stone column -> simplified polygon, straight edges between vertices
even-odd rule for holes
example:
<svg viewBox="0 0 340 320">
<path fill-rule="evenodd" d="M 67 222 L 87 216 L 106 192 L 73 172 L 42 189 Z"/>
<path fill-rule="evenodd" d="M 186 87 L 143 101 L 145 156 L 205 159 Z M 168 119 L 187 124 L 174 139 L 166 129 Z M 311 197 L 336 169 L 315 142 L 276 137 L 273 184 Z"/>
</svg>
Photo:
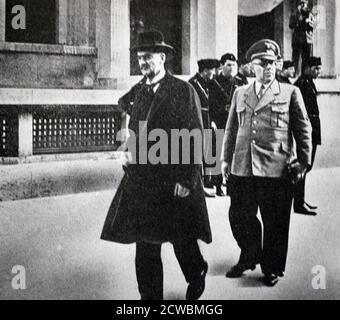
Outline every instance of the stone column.
<svg viewBox="0 0 340 320">
<path fill-rule="evenodd" d="M 118 87 L 127 80 L 130 75 L 130 56 L 129 52 L 130 40 L 129 5 L 129 0 L 97 0 L 96 13 L 96 45 L 98 49 L 98 78 L 103 80 L 101 83 L 107 82 L 112 85 Z"/>
<path fill-rule="evenodd" d="M 293 30 L 289 28 L 289 23 L 290 17 L 293 12 L 295 9 L 295 1 L 289 0 L 291 1 L 284 1 L 283 4 L 283 34 L 282 55 L 284 59 L 285 60 L 292 60 L 292 38 Z"/>
<path fill-rule="evenodd" d="M 231 52 L 237 55 L 237 48 L 238 4 L 238 0 L 200 0 L 198 3 L 198 58 L 220 58 L 221 55 L 227 52 Z"/>
<path fill-rule="evenodd" d="M 182 11 L 182 75 L 191 75 L 195 73 L 197 68 L 197 59 L 198 41 L 197 37 L 198 25 L 198 18 L 197 13 L 198 0 L 183 0 Z"/>
<path fill-rule="evenodd" d="M 335 32 L 334 36 L 335 42 L 334 48 L 335 62 L 335 74 L 337 78 L 340 78 L 340 0 L 336 0 L 335 3 Z"/>
<path fill-rule="evenodd" d="M 57 44 L 66 44 L 67 42 L 67 7 L 68 3 L 67 0 L 57 0 L 56 6 L 57 8 L 57 33 L 56 38 L 57 40 Z"/>
<path fill-rule="evenodd" d="M 222 54 L 228 52 L 238 55 L 238 0 L 216 0 L 216 24 L 215 28 L 216 32 L 216 58 L 220 58 Z"/>
<path fill-rule="evenodd" d="M 33 155 L 33 117 L 31 112 L 25 111 L 20 111 L 18 117 L 18 153 L 19 157 L 22 157 L 29 156 Z"/>
<path fill-rule="evenodd" d="M 90 0 L 89 3 L 89 46 L 95 46 L 96 44 L 96 6 L 97 0 Z"/>
<path fill-rule="evenodd" d="M 6 23 L 6 4 L 6 0 L 0 0 L 0 42 L 3 41 L 5 41 L 5 37 Z"/>
<path fill-rule="evenodd" d="M 335 28 L 336 18 L 336 5 L 338 2 L 338 0 L 315 0 L 313 10 L 317 17 L 317 24 L 316 29 L 314 32 L 313 55 L 321 57 L 323 62 L 322 71 L 322 77 L 334 77 L 336 73 L 335 68 L 335 54 L 334 50 L 335 46 L 335 35 L 337 32 Z"/>
</svg>

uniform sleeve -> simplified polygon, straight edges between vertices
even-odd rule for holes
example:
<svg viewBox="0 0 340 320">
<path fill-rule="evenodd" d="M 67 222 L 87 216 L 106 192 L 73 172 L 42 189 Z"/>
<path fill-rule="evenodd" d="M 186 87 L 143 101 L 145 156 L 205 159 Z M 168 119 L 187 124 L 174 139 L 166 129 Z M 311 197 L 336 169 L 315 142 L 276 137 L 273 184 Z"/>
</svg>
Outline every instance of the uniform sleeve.
<svg viewBox="0 0 340 320">
<path fill-rule="evenodd" d="M 291 123 L 293 135 L 296 142 L 296 148 L 298 160 L 306 166 L 311 165 L 312 159 L 312 129 L 311 125 L 305 106 L 301 93 L 299 88 L 295 87 L 291 99 L 291 106 L 290 110 L 291 116 Z"/>
<path fill-rule="evenodd" d="M 226 127 L 223 142 L 221 160 L 227 162 L 230 166 L 232 161 L 235 146 L 237 133 L 238 129 L 238 122 L 236 109 L 237 101 L 238 90 L 236 90 L 234 94 L 232 99 L 230 111 Z"/>
</svg>

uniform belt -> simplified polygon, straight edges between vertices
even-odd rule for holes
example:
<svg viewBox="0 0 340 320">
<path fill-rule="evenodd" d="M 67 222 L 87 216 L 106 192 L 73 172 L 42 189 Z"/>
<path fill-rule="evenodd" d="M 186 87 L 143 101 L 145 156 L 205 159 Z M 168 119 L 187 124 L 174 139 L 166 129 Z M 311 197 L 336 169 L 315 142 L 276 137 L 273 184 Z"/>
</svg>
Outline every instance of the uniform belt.
<svg viewBox="0 0 340 320">
<path fill-rule="evenodd" d="M 201 111 L 209 112 L 209 108 L 201 108 Z"/>
<path fill-rule="evenodd" d="M 318 115 L 309 115 L 310 118 L 318 118 L 320 116 Z"/>
</svg>

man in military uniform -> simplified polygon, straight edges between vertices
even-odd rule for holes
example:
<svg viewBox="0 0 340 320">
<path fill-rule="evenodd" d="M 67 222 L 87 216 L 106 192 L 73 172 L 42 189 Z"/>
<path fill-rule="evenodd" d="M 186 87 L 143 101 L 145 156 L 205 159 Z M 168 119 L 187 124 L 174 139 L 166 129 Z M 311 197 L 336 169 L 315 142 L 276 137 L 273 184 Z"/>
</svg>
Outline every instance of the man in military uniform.
<svg viewBox="0 0 340 320">
<path fill-rule="evenodd" d="M 233 94 L 237 86 L 235 76 L 237 73 L 237 61 L 235 56 L 230 53 L 225 53 L 221 58 L 220 62 L 222 66 L 222 71 L 216 78 L 216 82 L 212 85 L 214 90 L 212 94 L 213 104 L 214 107 L 212 107 L 211 114 L 215 121 L 220 124 L 221 128 L 225 128 L 225 125 L 227 121 L 227 118 L 230 107 Z M 213 85 L 216 84 L 216 86 Z"/>
<path fill-rule="evenodd" d="M 203 59 L 198 61 L 198 66 L 199 70 L 197 74 L 188 81 L 193 86 L 197 93 L 200 99 L 203 122 L 204 129 L 208 130 L 212 130 L 209 112 L 210 99 L 209 84 L 213 79 L 216 75 L 216 68 L 219 68 L 220 64 L 218 60 L 214 59 Z M 204 160 L 203 162 L 204 176 L 204 185 L 209 187 L 209 167 Z M 205 141 L 205 150 L 204 155 L 207 156 L 207 151 L 209 148 L 209 143 L 212 141 Z M 220 197 L 223 193 L 220 185 L 219 188 L 217 186 L 216 194 Z M 205 195 L 208 197 L 214 197 L 214 194 L 205 189 Z"/>
<path fill-rule="evenodd" d="M 217 75 L 215 79 L 210 83 L 210 118 L 214 127 L 221 130 L 225 130 L 226 125 L 230 108 L 232 97 L 234 92 L 237 87 L 237 83 L 234 76 L 236 75 L 237 71 L 237 65 L 236 58 L 232 53 L 227 53 L 222 56 L 220 61 L 221 65 L 221 73 Z M 214 175 L 212 182 L 216 187 L 220 189 L 223 183 L 223 177 L 220 173 L 220 175 Z"/>
<path fill-rule="evenodd" d="M 291 85 L 280 83 L 275 79 L 275 63 L 280 51 L 279 47 L 274 41 L 265 39 L 257 42 L 247 51 L 247 57 L 252 63 L 256 76 L 256 81 L 252 84 L 238 88 L 234 94 L 223 143 L 222 163 L 222 171 L 227 179 L 232 182 L 231 199 L 231 205 L 229 213 L 230 222 L 233 234 L 241 250 L 239 262 L 227 272 L 226 277 L 239 277 L 248 269 L 255 269 L 256 265 L 260 262 L 264 278 L 264 284 L 273 287 L 284 274 L 288 247 L 288 238 L 291 206 L 292 202 L 291 182 L 288 176 L 288 164 L 293 152 L 293 137 L 296 142 L 297 161 L 295 165 L 295 180 L 301 178 L 311 161 L 311 127 L 301 94 L 299 89 Z M 257 216 L 258 209 L 260 209 L 263 225 L 263 246 L 262 243 L 262 228 Z"/>
<path fill-rule="evenodd" d="M 238 72 L 236 76 L 235 77 L 236 85 L 239 86 L 247 85 L 248 84 L 248 80 L 247 77 L 249 77 L 251 73 L 249 62 L 245 59 L 240 59 L 237 61 L 238 67 Z"/>
<path fill-rule="evenodd" d="M 308 172 L 312 169 L 314 162 L 317 148 L 321 143 L 321 127 L 317 97 L 317 90 L 313 80 L 319 77 L 321 70 L 321 64 L 322 66 L 321 58 L 315 57 L 310 57 L 307 61 L 303 74 L 296 82 L 295 84 L 301 91 L 308 115 L 310 119 L 312 127 L 312 160 L 311 167 L 308 168 Z M 296 187 L 294 198 L 294 211 L 297 213 L 315 216 L 317 213 L 311 210 L 315 210 L 318 208 L 305 202 L 305 177 Z"/>
<path fill-rule="evenodd" d="M 289 79 L 294 78 L 295 74 L 295 70 L 294 63 L 291 61 L 285 61 L 284 60 L 282 69 L 279 73 L 278 71 L 276 78 L 279 82 L 283 83 L 292 84 L 291 80 Z"/>
<path fill-rule="evenodd" d="M 150 133 L 156 130 L 166 132 L 169 138 L 174 130 L 187 130 L 191 132 L 202 133 L 203 127 L 199 99 L 194 89 L 188 83 L 174 77 L 164 67 L 167 55 L 173 51 L 172 47 L 164 42 L 162 34 L 156 30 L 140 34 L 137 46 L 131 49 L 136 53 L 145 81 L 138 84 L 131 95 L 134 99 L 133 104 L 127 104 L 126 112 L 130 114 L 129 128 L 132 133 L 127 143 L 128 150 L 132 152 L 132 159 L 124 164 L 125 174 L 112 201 L 100 239 L 126 244 L 136 243 L 136 272 L 139 292 L 142 300 L 163 300 L 163 269 L 161 257 L 161 247 L 164 242 L 171 242 L 188 285 L 185 297 L 190 300 L 198 299 L 204 291 L 208 266 L 201 253 L 197 242 L 198 238 L 207 243 L 211 243 L 211 233 L 207 210 L 201 179 L 202 165 L 201 167 L 202 152 L 196 152 L 191 146 L 186 150 L 172 150 L 172 143 L 167 143 L 167 159 L 175 152 L 180 152 L 177 159 L 183 159 L 185 152 L 189 152 L 190 164 L 157 161 L 149 156 L 154 145 L 148 138 Z M 143 146 L 143 138 L 147 140 Z M 143 160 L 143 154 L 148 157 Z"/>
</svg>

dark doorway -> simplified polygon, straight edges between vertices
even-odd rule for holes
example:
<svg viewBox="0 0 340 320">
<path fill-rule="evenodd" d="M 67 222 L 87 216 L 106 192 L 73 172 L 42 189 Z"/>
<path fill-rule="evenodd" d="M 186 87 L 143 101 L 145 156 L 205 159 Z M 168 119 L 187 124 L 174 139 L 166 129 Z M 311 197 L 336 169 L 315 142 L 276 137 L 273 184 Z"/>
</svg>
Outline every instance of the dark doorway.
<svg viewBox="0 0 340 320">
<path fill-rule="evenodd" d="M 138 35 L 141 32 L 145 30 L 157 30 L 162 32 L 166 42 L 174 47 L 176 51 L 175 55 L 169 55 L 167 63 L 167 67 L 173 74 L 181 74 L 182 32 L 182 0 L 130 0 L 130 32 L 131 46 L 133 46 L 137 43 Z M 139 68 L 135 55 L 131 54 L 131 75 L 141 74 Z"/>
<path fill-rule="evenodd" d="M 275 9 L 272 12 L 250 17 L 240 16 L 238 18 L 238 57 L 241 58 L 245 57 L 245 55 L 250 46 L 257 41 L 265 38 L 274 40 L 275 34 Z"/>
<path fill-rule="evenodd" d="M 6 0 L 6 32 L 5 37 L 7 42 L 22 42 L 33 43 L 56 44 L 56 5 L 55 0 Z M 19 5 L 24 7 L 26 12 L 26 29 L 19 29 L 17 30 L 12 27 L 12 20 L 17 15 L 12 13 L 13 6 Z"/>
</svg>

